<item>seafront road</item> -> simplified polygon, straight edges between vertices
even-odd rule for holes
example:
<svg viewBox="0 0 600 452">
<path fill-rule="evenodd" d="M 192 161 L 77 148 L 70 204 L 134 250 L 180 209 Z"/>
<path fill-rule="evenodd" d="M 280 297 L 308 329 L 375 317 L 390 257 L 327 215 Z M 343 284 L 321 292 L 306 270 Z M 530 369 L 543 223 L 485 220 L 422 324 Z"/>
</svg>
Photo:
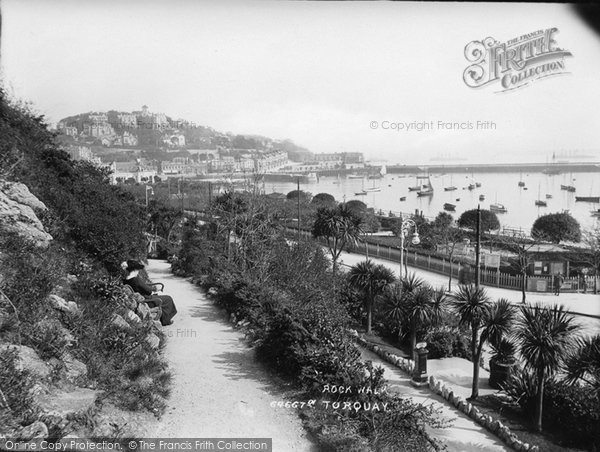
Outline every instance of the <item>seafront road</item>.
<svg viewBox="0 0 600 452">
<path fill-rule="evenodd" d="M 583 314 L 577 316 L 577 321 L 582 327 L 581 333 L 587 335 L 600 334 L 600 294 L 586 293 L 562 293 L 558 296 L 548 293 L 527 292 L 526 302 L 530 304 L 540 303 L 545 304 L 563 304 L 570 312 Z M 412 267 L 409 264 L 408 269 L 409 273 L 413 273 L 422 278 L 432 286 L 448 288 L 448 277 L 446 276 Z M 493 300 L 505 298 L 517 305 L 521 304 L 521 291 L 485 286 L 482 286 Z M 340 261 L 343 266 L 353 266 L 367 258 L 361 254 L 343 252 L 340 257 Z M 397 277 L 399 273 L 399 264 L 385 259 L 369 257 L 373 262 L 384 265 L 393 271 Z M 458 287 L 458 280 L 453 277 L 452 291 Z"/>
</svg>

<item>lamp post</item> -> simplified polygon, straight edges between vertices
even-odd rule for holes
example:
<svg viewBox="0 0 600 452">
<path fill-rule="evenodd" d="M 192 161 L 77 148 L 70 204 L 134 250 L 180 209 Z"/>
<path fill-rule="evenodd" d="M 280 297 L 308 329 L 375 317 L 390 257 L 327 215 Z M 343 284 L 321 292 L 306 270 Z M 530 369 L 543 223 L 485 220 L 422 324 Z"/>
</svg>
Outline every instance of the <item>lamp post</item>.
<svg viewBox="0 0 600 452">
<path fill-rule="evenodd" d="M 401 222 L 400 243 L 400 280 L 403 276 L 404 252 L 404 244 L 405 236 L 407 236 L 411 229 L 414 228 L 414 232 L 413 237 L 411 241 L 412 244 L 417 245 L 421 242 L 418 234 L 417 227 L 416 223 L 411 219 L 407 219 Z"/>
</svg>

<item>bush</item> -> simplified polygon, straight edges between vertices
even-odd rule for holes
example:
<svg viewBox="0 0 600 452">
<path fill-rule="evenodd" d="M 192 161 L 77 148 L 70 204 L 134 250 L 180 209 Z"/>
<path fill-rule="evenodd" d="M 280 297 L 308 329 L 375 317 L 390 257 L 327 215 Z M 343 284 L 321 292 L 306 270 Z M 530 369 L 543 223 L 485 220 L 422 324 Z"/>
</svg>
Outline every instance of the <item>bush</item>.
<svg viewBox="0 0 600 452">
<path fill-rule="evenodd" d="M 546 380 L 543 404 L 543 422 L 544 430 L 552 433 L 560 442 L 563 446 L 584 448 L 588 450 L 598 449 L 600 445 L 600 398 L 598 392 L 591 387 L 572 385 L 553 380 Z M 524 416 L 529 419 L 533 418 L 535 410 L 537 385 L 535 377 L 532 372 L 517 368 L 506 383 L 504 389 L 511 398 L 520 408 Z"/>
<path fill-rule="evenodd" d="M 112 318 L 115 313 L 122 313 L 136 305 L 131 295 L 124 291 L 123 286 L 117 278 L 97 275 L 88 275 L 75 286 L 82 315 L 73 319 L 73 332 L 79 341 L 79 347 L 75 354 L 77 358 L 82 360 L 88 367 L 88 378 L 96 382 L 118 406 L 131 410 L 144 408 L 157 414 L 161 414 L 166 405 L 164 399 L 169 394 L 171 376 L 167 369 L 166 361 L 159 355 L 158 351 L 151 348 L 146 339 L 149 333 L 155 333 L 164 342 L 162 333 L 153 329 L 150 320 L 125 330 L 112 324 Z"/>
<path fill-rule="evenodd" d="M 449 329 L 438 329 L 427 333 L 424 339 L 427 343 L 427 348 L 429 352 L 428 357 L 431 359 L 437 359 L 447 357 L 459 357 L 471 360 L 472 356 L 470 345 L 470 339 L 466 333 L 456 328 Z"/>
<path fill-rule="evenodd" d="M 31 391 L 34 385 L 34 380 L 29 372 L 25 370 L 18 370 L 18 358 L 16 350 L 6 349 L 0 350 L 0 434 L 7 434 L 13 428 L 17 428 L 19 424 L 33 422 L 35 418 L 36 409 Z"/>
<path fill-rule="evenodd" d="M 549 384 L 544 395 L 544 421 L 546 430 L 560 432 L 563 445 L 570 447 L 578 447 L 592 450 L 600 448 L 600 398 L 597 391 L 589 387 L 567 385 L 563 383 Z"/>
<path fill-rule="evenodd" d="M 454 350 L 455 332 L 439 330 L 427 334 L 424 339 L 427 343 L 427 350 L 429 351 L 428 358 L 431 359 L 438 359 L 452 356 Z"/>
</svg>

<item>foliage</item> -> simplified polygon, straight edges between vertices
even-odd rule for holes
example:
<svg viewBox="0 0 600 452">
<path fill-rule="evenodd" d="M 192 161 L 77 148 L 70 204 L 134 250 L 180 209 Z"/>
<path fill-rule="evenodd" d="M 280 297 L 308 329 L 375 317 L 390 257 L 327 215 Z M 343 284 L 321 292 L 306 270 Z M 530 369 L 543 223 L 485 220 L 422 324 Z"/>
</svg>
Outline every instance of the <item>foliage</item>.
<svg viewBox="0 0 600 452">
<path fill-rule="evenodd" d="M 317 238 L 322 237 L 326 239 L 333 263 L 333 271 L 335 275 L 336 269 L 337 261 L 342 251 L 347 244 L 356 243 L 362 231 L 362 218 L 358 216 L 344 204 L 340 204 L 336 208 L 318 207 L 316 218 L 312 228 L 312 235 Z"/>
<path fill-rule="evenodd" d="M 123 290 L 123 286 L 117 278 L 90 274 L 87 278 L 82 278 L 75 287 L 77 297 L 82 314 L 72 320 L 72 330 L 77 339 L 79 346 L 75 356 L 87 365 L 89 379 L 97 382 L 100 386 L 117 405 L 130 410 L 137 410 L 144 408 L 158 415 L 166 408 L 165 399 L 169 394 L 171 377 L 165 360 L 149 344 L 146 340 L 147 335 L 152 332 L 160 337 L 161 333 L 154 330 L 150 320 L 130 328 L 121 328 L 111 323 L 115 313 L 123 313 L 135 303 L 128 293 Z"/>
<path fill-rule="evenodd" d="M 329 205 L 331 204 L 335 204 L 335 199 L 331 194 L 325 193 L 319 193 L 313 197 L 311 203 L 314 204 L 325 204 Z"/>
<path fill-rule="evenodd" d="M 518 318 L 516 336 L 521 355 L 527 368 L 536 376 L 536 396 L 535 427 L 536 431 L 542 431 L 542 425 L 544 386 L 545 381 L 559 370 L 563 364 L 564 357 L 574 349 L 574 335 L 578 328 L 573 316 L 562 306 L 554 306 L 536 305 L 534 306 L 520 306 L 521 317 Z"/>
<path fill-rule="evenodd" d="M 588 450 L 594 450 L 600 447 L 600 394 L 592 388 L 587 386 L 570 385 L 555 379 L 546 379 L 543 397 L 543 424 L 546 430 L 554 434 L 563 446 L 582 448 Z M 517 368 L 506 383 L 503 388 L 507 394 L 520 408 L 522 413 L 529 418 L 533 418 L 536 410 L 538 391 L 537 379 L 535 372 L 525 369 Z"/>
<path fill-rule="evenodd" d="M 299 197 L 302 201 L 309 202 L 310 202 L 311 198 L 311 193 L 300 190 L 293 190 L 289 192 L 288 192 L 286 196 L 287 200 L 297 200 Z"/>
<path fill-rule="evenodd" d="M 22 423 L 28 423 L 34 421 L 36 410 L 33 397 L 31 391 L 34 385 L 35 381 L 32 375 L 26 370 L 19 370 L 18 356 L 16 350 L 9 348 L 3 348 L 0 352 L 0 434 L 4 433 L 8 433 L 8 429 L 17 427 Z"/>
<path fill-rule="evenodd" d="M 490 343 L 492 351 L 491 360 L 500 363 L 510 363 L 514 362 L 515 357 L 517 353 L 517 347 L 515 342 L 503 337 L 499 341 Z"/>
<path fill-rule="evenodd" d="M 63 237 L 74 240 L 77 246 L 98 259 L 111 271 L 117 271 L 119 263 L 125 258 L 140 256 L 144 251 L 144 240 L 145 220 L 143 210 L 131 196 L 118 187 L 109 184 L 107 171 L 86 162 L 75 162 L 59 148 L 52 133 L 48 129 L 42 117 L 37 117 L 21 106 L 12 105 L 6 100 L 4 92 L 0 90 L 0 156 L 0 173 L 10 180 L 22 182 L 51 210 L 48 216 L 54 219 L 49 230 L 55 239 Z"/>
<path fill-rule="evenodd" d="M 577 242 L 581 241 L 581 229 L 579 223 L 569 213 L 554 213 L 541 216 L 537 218 L 532 227 L 532 237 L 549 241 L 555 243 L 562 241 L 566 241 Z"/>
<path fill-rule="evenodd" d="M 480 222 L 481 232 L 487 232 L 491 230 L 496 230 L 500 228 L 500 224 L 497 216 L 495 213 L 485 209 L 481 209 L 481 224 Z M 475 232 L 477 223 L 477 209 L 472 209 L 462 213 L 458 221 L 458 226 L 471 229 Z"/>
<path fill-rule="evenodd" d="M 372 318 L 373 308 L 377 298 L 384 292 L 385 288 L 395 280 L 393 272 L 383 265 L 376 265 L 369 259 L 360 262 L 351 268 L 348 274 L 349 283 L 353 287 L 361 291 L 364 296 L 364 303 L 367 314 L 367 334 L 371 334 L 372 330 Z"/>
<path fill-rule="evenodd" d="M 359 213 L 363 213 L 367 211 L 367 205 L 363 202 L 359 200 L 351 200 L 347 202 L 346 201 L 345 205 L 349 210 L 357 214 Z"/>
<path fill-rule="evenodd" d="M 438 325 L 444 316 L 446 301 L 445 293 L 442 289 L 435 290 L 413 273 L 401 280 L 399 285 L 385 291 L 383 296 L 385 309 L 385 314 L 391 321 L 396 323 L 399 336 L 407 333 L 410 337 L 410 350 L 414 349 L 418 336 L 429 329 Z"/>
<path fill-rule="evenodd" d="M 473 366 L 472 393 L 470 397 L 474 399 L 478 398 L 480 360 L 484 344 L 488 341 L 497 344 L 510 331 L 515 313 L 513 307 L 507 299 L 500 299 L 495 303 L 491 303 L 484 289 L 472 285 L 466 286 L 462 285 L 452 296 L 452 305 L 454 310 L 459 317 L 459 326 L 469 325 L 471 332 L 471 351 Z"/>
<path fill-rule="evenodd" d="M 180 209 L 176 209 L 172 207 L 166 206 L 156 200 L 151 200 L 148 205 L 148 213 L 149 217 L 148 222 L 148 233 L 154 233 L 168 242 L 171 240 L 172 232 L 182 217 L 182 213 Z"/>
<path fill-rule="evenodd" d="M 306 415 L 308 424 L 317 425 L 319 444 L 349 450 L 352 446 L 362 450 L 376 449 L 383 437 L 404 437 L 406 443 L 423 445 L 422 450 L 434 448 L 423 426 L 436 423 L 433 414 L 408 402 L 393 402 L 390 396 L 383 394 L 382 370 L 362 361 L 360 351 L 348 333 L 354 291 L 345 278 L 334 273 L 320 245 L 303 241 L 299 243 L 288 242 L 281 234 L 272 207 L 251 195 L 243 196 L 243 208 L 237 210 L 235 203 L 215 208 L 215 233 L 203 235 L 199 228 L 189 228 L 183 235 L 182 247 L 174 263 L 206 287 L 210 287 L 216 303 L 227 310 L 245 329 L 248 337 L 256 347 L 257 356 L 293 384 L 301 393 L 302 397 L 321 400 L 325 386 L 344 386 L 350 388 L 350 395 L 336 394 L 332 400 L 373 402 L 382 398 L 400 409 L 397 414 L 362 416 L 352 411 L 333 411 L 311 410 Z M 336 242 L 333 257 L 345 244 L 358 238 L 361 220 L 341 205 L 332 208 L 318 207 L 313 234 Z M 371 262 L 368 269 L 375 270 L 373 278 L 357 279 L 372 297 L 386 281 L 393 281 L 393 275 L 385 267 L 377 268 Z M 242 257 L 261 255 L 261 273 L 257 275 L 256 265 L 248 266 Z M 367 393 L 358 393 L 361 388 L 367 389 Z M 234 231 L 235 239 L 227 240 Z M 207 255 L 199 258 L 199 252 Z"/>
<path fill-rule="evenodd" d="M 582 382 L 590 386 L 600 392 L 600 333 L 590 337 L 586 337 L 577 341 L 576 348 L 567 358 L 565 363 L 566 371 L 566 381 L 573 384 L 578 382 Z"/>
<path fill-rule="evenodd" d="M 431 330 L 427 332 L 423 339 L 427 342 L 428 355 L 430 359 L 437 359 L 447 357 L 459 357 L 472 360 L 473 356 L 469 345 L 470 337 L 458 328 L 449 328 L 445 327 Z"/>
</svg>

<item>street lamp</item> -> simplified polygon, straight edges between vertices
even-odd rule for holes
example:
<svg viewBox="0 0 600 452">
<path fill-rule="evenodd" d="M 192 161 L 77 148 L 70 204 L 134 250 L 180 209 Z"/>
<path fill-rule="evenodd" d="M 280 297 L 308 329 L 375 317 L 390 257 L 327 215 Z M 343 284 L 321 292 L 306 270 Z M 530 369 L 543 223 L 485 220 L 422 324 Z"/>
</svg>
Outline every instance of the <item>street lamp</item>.
<svg viewBox="0 0 600 452">
<path fill-rule="evenodd" d="M 407 219 L 401 222 L 400 241 L 400 280 L 403 276 L 404 252 L 404 242 L 405 238 L 408 234 L 413 227 L 414 229 L 414 233 L 411 242 L 413 245 L 417 245 L 421 242 L 418 234 L 417 227 L 416 223 L 411 219 Z"/>
<path fill-rule="evenodd" d="M 147 208 L 149 202 L 148 197 L 148 191 L 151 191 L 152 195 L 154 195 L 153 189 L 151 186 L 145 185 L 145 204 Z"/>
</svg>

